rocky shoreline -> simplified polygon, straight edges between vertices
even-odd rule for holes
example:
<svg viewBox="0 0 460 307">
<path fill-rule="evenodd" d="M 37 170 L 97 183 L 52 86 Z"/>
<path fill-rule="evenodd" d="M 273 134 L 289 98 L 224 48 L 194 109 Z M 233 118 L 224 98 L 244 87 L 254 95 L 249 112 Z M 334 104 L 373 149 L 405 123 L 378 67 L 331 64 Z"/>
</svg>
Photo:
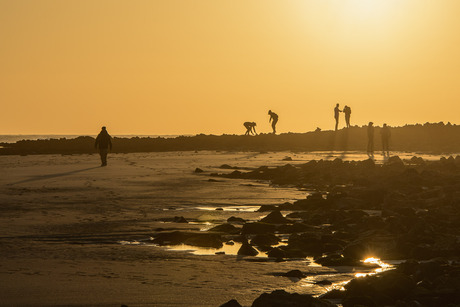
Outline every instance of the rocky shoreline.
<svg viewBox="0 0 460 307">
<path fill-rule="evenodd" d="M 460 306 L 460 174 L 460 157 L 451 157 L 429 162 L 417 157 L 404 161 L 395 155 L 381 165 L 375 164 L 373 160 L 357 161 L 312 161 L 298 165 L 287 164 L 279 167 L 264 166 L 254 169 L 239 169 L 225 164 L 221 167 L 232 172 L 204 174 L 214 177 L 260 180 L 268 180 L 274 185 L 288 185 L 311 192 L 307 198 L 290 203 L 262 206 L 259 210 L 267 215 L 258 221 L 246 221 L 236 217 L 229 218 L 225 224 L 219 225 L 205 232 L 167 232 L 157 229 L 152 242 L 161 245 L 187 244 L 204 247 L 217 247 L 234 242 L 243 243 L 237 254 L 244 256 L 253 256 L 264 250 L 270 259 L 277 261 L 309 257 L 314 257 L 316 263 L 329 267 L 366 265 L 363 260 L 370 257 L 386 260 L 402 260 L 401 264 L 394 269 L 370 276 L 355 278 L 344 286 L 344 290 L 334 290 L 319 298 L 297 294 L 290 294 L 281 290 L 264 294 L 254 301 L 253 306 L 335 306 L 330 300 L 347 306 Z M 286 272 L 287 276 L 294 274 L 300 279 L 304 277 L 302 272 Z M 221 306 L 240 306 L 235 299 Z M 287 244 L 279 245 L 282 237 Z"/>
<path fill-rule="evenodd" d="M 257 152 L 278 151 L 361 151 L 366 149 L 367 143 L 367 126 L 360 127 L 354 126 L 336 131 L 314 131 L 303 133 L 261 134 L 256 136 L 236 135 L 207 135 L 201 134 L 193 136 L 181 136 L 173 138 L 155 137 L 157 138 L 143 137 L 122 138 L 118 137 L 113 138 L 113 153 L 155 152 L 178 151 L 200 151 L 204 150 L 223 151 L 253 151 Z M 453 153 L 460 152 L 460 126 L 442 123 L 432 123 L 409 125 L 401 127 L 391 127 L 390 149 L 393 151 L 447 153 Z M 87 154 L 94 153 L 94 138 L 89 136 L 81 136 L 76 138 L 68 139 L 64 138 L 56 139 L 24 140 L 13 143 L 0 143 L 0 155 L 70 154 Z M 380 133 L 380 127 L 375 127 L 375 151 L 381 150 Z"/>
</svg>

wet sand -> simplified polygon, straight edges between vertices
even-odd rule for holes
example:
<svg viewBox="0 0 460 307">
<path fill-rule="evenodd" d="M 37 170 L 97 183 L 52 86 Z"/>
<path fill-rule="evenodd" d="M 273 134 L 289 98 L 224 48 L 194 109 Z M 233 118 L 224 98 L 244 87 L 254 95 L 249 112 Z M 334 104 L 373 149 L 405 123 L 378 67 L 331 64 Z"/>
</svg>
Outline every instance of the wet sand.
<svg viewBox="0 0 460 307">
<path fill-rule="evenodd" d="M 231 253 L 215 255 L 214 251 L 184 246 L 158 246 L 150 240 L 159 233 L 180 230 L 187 232 L 202 232 L 225 222 L 232 215 L 249 221 L 257 221 L 266 216 L 268 212 L 253 212 L 261 205 L 277 205 L 305 198 L 310 192 L 290 186 L 271 186 L 265 180 L 231 179 L 221 176 L 209 176 L 213 173 L 230 174 L 235 169 L 221 167 L 224 163 L 248 170 L 264 165 L 281 166 L 287 163 L 304 163 L 312 159 L 343 157 L 341 152 L 333 153 L 268 153 L 206 152 L 186 152 L 119 154 L 109 155 L 109 167 L 99 167 L 98 155 L 63 155 L 1 156 L 0 201 L 0 259 L 1 305 L 97 305 L 118 306 L 122 304 L 130 306 L 219 306 L 235 297 L 243 306 L 249 306 L 262 293 L 280 289 L 292 292 L 319 295 L 334 288 L 339 288 L 355 276 L 374 272 L 368 269 L 347 267 L 322 267 L 305 258 L 280 262 L 270 261 L 261 253 L 256 257 L 235 256 L 235 245 Z M 308 276 L 299 280 L 279 276 L 291 270 L 299 270 Z M 365 157 L 358 152 L 348 154 L 345 158 L 349 160 L 360 160 Z M 175 216 L 183 216 L 189 223 L 174 222 Z M 319 285 L 314 283 L 326 279 L 331 285 Z M 193 172 L 200 167 L 204 173 Z"/>
<path fill-rule="evenodd" d="M 248 305 L 264 291 L 293 286 L 290 280 L 273 276 L 271 272 L 295 269 L 309 270 L 305 262 L 269 263 L 257 263 L 242 261 L 231 255 L 212 255 L 204 256 L 147 245 L 134 244 L 122 245 L 121 240 L 130 242 L 149 239 L 156 228 L 175 229 L 200 229 L 211 223 L 219 224 L 233 214 L 248 219 L 261 217 L 260 213 L 236 211 L 235 207 L 251 205 L 274 204 L 305 197 L 305 193 L 294 189 L 269 187 L 268 183 L 237 180 L 221 180 L 209 183 L 209 173 L 201 175 L 193 172 L 197 166 L 209 172 L 216 171 L 224 162 L 243 166 L 260 165 L 261 160 L 269 160 L 281 166 L 283 154 L 270 155 L 260 158 L 256 153 L 176 153 L 127 154 L 109 155 L 109 167 L 99 167 L 98 155 L 73 155 L 5 156 L 0 159 L 1 178 L 0 219 L 0 278 L 2 285 L 0 291 L 1 305 L 121 305 L 135 306 L 144 304 L 158 306 L 217 306 L 236 296 L 240 302 Z M 182 215 L 196 224 L 165 223 L 158 219 Z M 232 206 L 235 211 L 204 210 L 217 207 Z M 329 268 L 311 268 L 312 272 Z"/>
</svg>

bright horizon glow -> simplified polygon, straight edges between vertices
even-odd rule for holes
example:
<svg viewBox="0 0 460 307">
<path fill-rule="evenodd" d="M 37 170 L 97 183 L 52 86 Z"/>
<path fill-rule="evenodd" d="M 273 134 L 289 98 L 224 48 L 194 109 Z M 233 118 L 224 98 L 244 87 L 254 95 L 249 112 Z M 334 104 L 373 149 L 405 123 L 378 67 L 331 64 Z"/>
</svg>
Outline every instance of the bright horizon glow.
<svg viewBox="0 0 460 307">
<path fill-rule="evenodd" d="M 158 1 L 88 0 L 0 0 L 0 99 L 2 106 L 0 121 L 0 134 L 57 134 L 95 135 L 104 124 L 112 135 L 145 135 L 244 134 L 244 121 L 257 122 L 257 131 L 267 133 L 271 131 L 267 113 L 270 108 L 279 115 L 278 132 L 305 132 L 317 129 L 330 130 L 334 128 L 333 109 L 336 103 L 352 107 L 351 124 L 361 126 L 372 120 L 378 127 L 385 123 L 391 126 L 430 122 L 460 123 L 460 37 L 459 0 L 427 1 L 413 0 L 293 0 L 288 2 L 267 0 L 244 1 L 184 0 Z M 344 127 L 343 114 L 338 127 Z"/>
</svg>

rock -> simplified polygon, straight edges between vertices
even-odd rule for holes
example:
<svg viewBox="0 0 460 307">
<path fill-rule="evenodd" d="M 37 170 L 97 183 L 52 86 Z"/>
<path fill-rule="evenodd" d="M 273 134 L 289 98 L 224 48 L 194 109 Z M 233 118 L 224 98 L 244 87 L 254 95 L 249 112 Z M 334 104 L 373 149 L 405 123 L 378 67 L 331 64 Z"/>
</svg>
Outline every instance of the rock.
<svg viewBox="0 0 460 307">
<path fill-rule="evenodd" d="M 285 224 L 290 223 L 290 220 L 286 219 L 281 213 L 281 212 L 277 210 L 272 212 L 262 219 L 261 220 L 260 222 L 264 223 L 275 224 Z"/>
<path fill-rule="evenodd" d="M 188 221 L 182 216 L 175 216 L 173 220 L 173 222 L 178 223 L 188 223 Z"/>
<path fill-rule="evenodd" d="M 352 243 L 350 244 L 344 248 L 343 253 L 344 257 L 352 259 L 361 260 L 368 258 L 368 256 L 376 256 L 369 253 L 369 249 L 367 245 L 363 243 Z"/>
<path fill-rule="evenodd" d="M 315 282 L 315 284 L 320 285 L 326 286 L 328 285 L 332 285 L 332 282 L 328 280 L 324 279 L 326 280 L 322 280 Z"/>
<path fill-rule="evenodd" d="M 259 234 L 255 236 L 254 236 L 251 241 L 251 244 L 258 246 L 270 246 L 278 244 L 280 240 L 276 235 L 272 234 Z"/>
<path fill-rule="evenodd" d="M 259 254 L 259 252 L 254 248 L 246 241 L 245 243 L 244 241 L 237 253 L 237 254 L 243 256 L 255 256 Z"/>
<path fill-rule="evenodd" d="M 276 290 L 270 293 L 264 293 L 260 296 L 253 302 L 252 307 L 279 307 L 283 306 L 292 307 L 335 307 L 336 305 L 329 302 L 314 298 L 310 295 L 293 293 L 293 294 L 286 292 L 283 290 Z"/>
<path fill-rule="evenodd" d="M 267 252 L 267 256 L 270 258 L 274 258 L 279 259 L 286 258 L 286 252 L 278 248 L 273 248 Z"/>
<path fill-rule="evenodd" d="M 292 270 L 285 273 L 281 275 L 285 277 L 297 278 L 301 279 L 306 277 L 306 275 L 299 270 Z"/>
<path fill-rule="evenodd" d="M 259 212 L 264 212 L 278 210 L 277 206 L 273 205 L 263 205 L 256 211 Z"/>
<path fill-rule="evenodd" d="M 330 254 L 332 255 L 327 255 L 315 260 L 315 262 L 324 266 L 361 266 L 361 262 L 355 259 L 347 258 L 337 254 Z"/>
<path fill-rule="evenodd" d="M 202 169 L 198 168 L 196 168 L 194 172 L 197 173 L 203 173 L 204 171 Z"/>
<path fill-rule="evenodd" d="M 256 222 L 252 223 L 247 223 L 243 225 L 242 230 L 242 234 L 263 234 L 272 233 L 276 230 L 276 226 L 272 224 L 263 223 L 259 222 Z"/>
<path fill-rule="evenodd" d="M 232 234 L 236 234 L 240 232 L 240 229 L 230 224 L 226 223 L 214 227 L 208 230 L 208 231 L 215 232 L 220 232 Z"/>
<path fill-rule="evenodd" d="M 355 297 L 350 297 L 343 300 L 342 306 L 345 307 L 377 307 L 377 305 L 370 297 L 366 296 L 353 296 Z"/>
<path fill-rule="evenodd" d="M 175 245 L 182 244 L 186 239 L 190 237 L 190 234 L 178 231 L 173 231 L 175 232 L 163 232 L 154 236 L 154 238 L 153 243 L 161 245 Z"/>
<path fill-rule="evenodd" d="M 233 217 L 228 218 L 227 221 L 229 223 L 243 223 L 247 222 L 242 218 L 238 217 L 231 216 Z"/>
<path fill-rule="evenodd" d="M 222 307 L 241 307 L 243 306 L 239 304 L 237 300 L 233 299 L 219 306 Z"/>
<path fill-rule="evenodd" d="M 286 156 L 286 157 L 281 160 L 283 161 L 292 161 L 292 158 L 288 156 Z"/>
<path fill-rule="evenodd" d="M 191 236 L 182 242 L 185 244 L 201 247 L 217 248 L 221 248 L 223 245 L 221 236 L 217 234 L 199 233 L 201 234 L 191 234 Z"/>
</svg>

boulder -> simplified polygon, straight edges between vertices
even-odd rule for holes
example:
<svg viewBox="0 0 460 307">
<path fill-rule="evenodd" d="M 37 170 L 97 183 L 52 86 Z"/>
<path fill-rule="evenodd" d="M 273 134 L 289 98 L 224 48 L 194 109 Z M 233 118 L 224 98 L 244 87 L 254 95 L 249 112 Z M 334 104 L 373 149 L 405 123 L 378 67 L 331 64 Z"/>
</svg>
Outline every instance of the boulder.
<svg viewBox="0 0 460 307">
<path fill-rule="evenodd" d="M 251 239 L 251 244 L 258 246 L 270 246 L 278 244 L 280 240 L 276 235 L 272 234 L 258 234 Z"/>
<path fill-rule="evenodd" d="M 199 233 L 201 234 L 191 234 L 191 236 L 182 242 L 185 244 L 201 247 L 215 248 L 219 248 L 223 247 L 222 238 L 217 234 Z"/>
<path fill-rule="evenodd" d="M 231 216 L 233 217 L 228 218 L 227 221 L 229 223 L 240 223 L 242 224 L 246 222 L 243 218 L 237 217 Z"/>
<path fill-rule="evenodd" d="M 252 307 L 278 307 L 282 306 L 291 307 L 333 307 L 337 306 L 329 302 L 312 297 L 311 295 L 294 293 L 289 293 L 283 290 L 276 290 L 270 293 L 264 293 L 260 296 L 253 302 Z"/>
<path fill-rule="evenodd" d="M 272 212 L 262 219 L 261 220 L 260 222 L 272 224 L 286 224 L 291 222 L 290 220 L 285 218 L 281 213 L 279 210 L 277 210 Z"/>
<path fill-rule="evenodd" d="M 238 301 L 234 299 L 233 299 L 219 306 L 222 307 L 242 307 L 242 305 L 238 303 Z"/>
<path fill-rule="evenodd" d="M 224 224 L 219 225 L 212 228 L 207 231 L 215 232 L 219 232 L 232 234 L 236 234 L 240 232 L 240 229 L 228 223 L 224 223 Z"/>
<path fill-rule="evenodd" d="M 243 225 L 242 230 L 242 234 L 261 234 L 274 233 L 276 229 L 276 226 L 272 224 L 263 223 L 259 222 L 256 222 L 252 223 L 247 223 Z"/>
<path fill-rule="evenodd" d="M 259 254 L 259 252 L 246 241 L 245 243 L 244 241 L 237 253 L 237 254 L 241 256 L 255 256 Z"/>
</svg>

